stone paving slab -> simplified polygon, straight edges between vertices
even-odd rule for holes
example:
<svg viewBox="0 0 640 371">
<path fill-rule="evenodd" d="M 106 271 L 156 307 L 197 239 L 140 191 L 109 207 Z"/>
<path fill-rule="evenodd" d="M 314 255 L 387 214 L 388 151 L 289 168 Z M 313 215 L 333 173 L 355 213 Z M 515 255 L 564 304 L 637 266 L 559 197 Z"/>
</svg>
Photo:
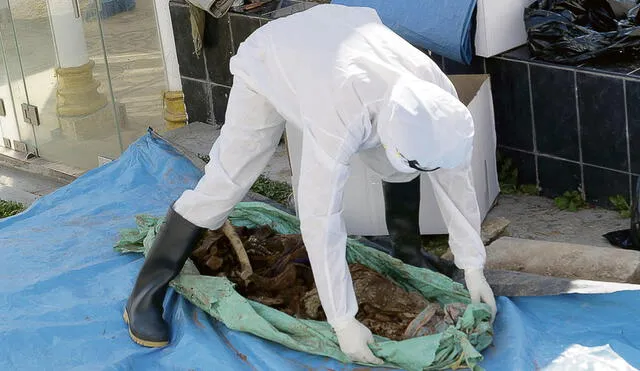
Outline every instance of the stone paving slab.
<svg viewBox="0 0 640 371">
<path fill-rule="evenodd" d="M 517 195 L 500 195 L 495 206 L 489 213 L 487 218 L 503 217 L 511 221 L 507 230 L 509 236 L 518 238 L 580 244 L 605 247 L 612 247 L 602 235 L 609 232 L 630 227 L 630 220 L 621 218 L 616 211 L 597 208 L 584 209 L 576 212 L 564 211 L 557 208 L 552 199 L 537 196 Z"/>
</svg>

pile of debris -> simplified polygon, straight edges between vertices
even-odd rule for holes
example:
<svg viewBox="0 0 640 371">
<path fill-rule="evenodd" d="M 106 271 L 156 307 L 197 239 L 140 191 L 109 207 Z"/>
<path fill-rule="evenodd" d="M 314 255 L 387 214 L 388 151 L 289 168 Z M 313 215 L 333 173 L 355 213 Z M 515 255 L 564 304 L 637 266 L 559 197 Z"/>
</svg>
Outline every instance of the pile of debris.
<svg viewBox="0 0 640 371">
<path fill-rule="evenodd" d="M 224 276 L 236 284 L 236 291 L 246 298 L 266 305 L 300 319 L 326 320 L 318 295 L 308 257 L 301 235 L 297 234 L 278 234 L 267 225 L 256 228 L 234 227 L 228 222 L 219 230 L 206 232 L 191 257 L 201 274 L 212 276 Z M 446 312 L 437 302 L 431 304 L 417 292 L 408 292 L 381 274 L 361 264 L 349 264 L 359 308 L 357 319 L 378 335 L 394 340 L 400 340 L 442 332 L 450 325 L 454 325 L 466 309 L 466 305 L 461 303 L 447 306 Z"/>
</svg>

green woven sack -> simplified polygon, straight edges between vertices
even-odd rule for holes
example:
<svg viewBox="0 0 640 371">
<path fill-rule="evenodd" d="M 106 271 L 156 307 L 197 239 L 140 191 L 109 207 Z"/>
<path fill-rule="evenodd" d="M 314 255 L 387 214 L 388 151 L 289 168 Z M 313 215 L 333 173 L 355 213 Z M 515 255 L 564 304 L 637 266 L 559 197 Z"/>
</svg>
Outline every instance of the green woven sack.
<svg viewBox="0 0 640 371">
<path fill-rule="evenodd" d="M 443 305 L 458 302 L 469 304 L 465 312 L 455 326 L 451 326 L 442 333 L 399 341 L 376 337 L 377 345 L 371 346 L 373 354 L 385 360 L 387 366 L 411 370 L 436 370 L 466 367 L 479 370 L 478 364 L 482 359 L 480 352 L 488 347 L 493 340 L 489 307 L 484 304 L 470 304 L 470 296 L 464 287 L 445 276 L 428 270 L 406 265 L 384 253 L 364 245 L 350 238 L 347 242 L 347 259 L 349 263 L 360 263 L 384 275 L 406 290 L 417 291 L 430 301 L 436 301 Z M 295 350 L 329 357 L 348 363 L 348 357 L 341 352 L 335 335 L 328 323 L 309 320 L 300 320 L 267 306 L 246 299 L 235 291 L 233 283 L 224 277 L 201 276 L 193 263 L 189 260 L 178 277 L 171 282 L 172 287 L 192 303 L 231 329 L 246 332 L 281 344 Z M 229 218 L 233 225 L 251 227 L 270 225 L 277 233 L 288 234 L 300 233 L 299 222 L 296 217 L 265 204 L 251 202 L 238 204 Z M 121 253 L 146 253 L 151 246 L 163 222 L 162 218 L 143 215 L 136 217 L 137 229 L 121 231 L 121 240 L 114 248 Z"/>
</svg>

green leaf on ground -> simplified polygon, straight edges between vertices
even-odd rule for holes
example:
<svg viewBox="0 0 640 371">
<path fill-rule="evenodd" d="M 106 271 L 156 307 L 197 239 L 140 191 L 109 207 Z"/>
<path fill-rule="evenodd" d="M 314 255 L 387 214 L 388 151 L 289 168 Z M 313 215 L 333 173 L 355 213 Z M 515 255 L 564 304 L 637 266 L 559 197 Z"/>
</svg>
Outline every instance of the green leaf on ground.
<svg viewBox="0 0 640 371">
<path fill-rule="evenodd" d="M 198 152 L 197 157 L 200 159 L 204 162 L 206 163 L 210 162 L 210 156 L 208 155 L 204 155 L 199 153 Z"/>
<path fill-rule="evenodd" d="M 555 198 L 554 201 L 556 205 L 559 209 L 574 212 L 587 207 L 588 205 L 579 191 L 567 191 L 561 196 Z"/>
<path fill-rule="evenodd" d="M 538 196 L 540 192 L 538 187 L 534 184 L 522 184 L 524 185 L 520 185 L 518 189 L 518 193 L 526 195 L 531 195 Z"/>
<path fill-rule="evenodd" d="M 612 204 L 619 213 L 622 218 L 630 218 L 632 213 L 631 212 L 631 207 L 630 205 L 625 198 L 621 195 L 617 195 L 609 198 L 610 203 Z"/>
<path fill-rule="evenodd" d="M 287 205 L 288 200 L 293 193 L 292 188 L 288 183 L 280 181 L 274 181 L 261 174 L 254 184 L 251 189 L 254 192 L 262 195 L 266 197 L 282 204 Z"/>
<path fill-rule="evenodd" d="M 505 157 L 498 151 L 497 154 L 498 177 L 501 193 L 504 194 L 535 195 L 539 195 L 540 191 L 535 184 L 518 184 L 518 178 L 519 172 L 515 166 L 512 159 Z"/>
<path fill-rule="evenodd" d="M 17 214 L 25 210 L 25 206 L 22 204 L 17 202 L 2 200 L 0 200 L 0 219 L 9 217 Z"/>
</svg>

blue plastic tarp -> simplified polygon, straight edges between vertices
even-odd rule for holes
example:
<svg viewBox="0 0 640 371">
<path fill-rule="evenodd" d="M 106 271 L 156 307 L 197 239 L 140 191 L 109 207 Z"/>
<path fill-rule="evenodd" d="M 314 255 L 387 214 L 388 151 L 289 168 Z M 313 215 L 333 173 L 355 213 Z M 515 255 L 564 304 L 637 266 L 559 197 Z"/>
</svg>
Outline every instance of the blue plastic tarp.
<svg viewBox="0 0 640 371">
<path fill-rule="evenodd" d="M 464 64 L 470 64 L 474 54 L 475 20 L 476 0 L 418 0 L 332 0 L 333 4 L 371 8 L 376 10 L 383 23 L 412 44 L 423 49 L 429 50 L 437 54 Z"/>
<path fill-rule="evenodd" d="M 0 221 L 0 370 L 330 370 L 356 370 L 356 366 L 347 366 L 330 359 L 296 352 L 247 334 L 229 330 L 171 291 L 166 301 L 167 315 L 173 326 L 172 345 L 163 349 L 147 349 L 136 345 L 130 340 L 121 316 L 123 307 L 142 262 L 141 255 L 122 255 L 112 249 L 122 229 L 135 227 L 134 215 L 143 213 L 163 216 L 168 205 L 186 189 L 195 185 L 201 175 L 200 171 L 163 141 L 147 134 L 131 146 L 118 160 L 91 171 L 69 185 L 39 200 L 22 214 Z M 532 370 L 544 367 L 581 346 L 597 350 L 599 346 L 610 345 L 611 351 L 601 350 L 598 354 L 616 355 L 620 361 L 640 368 L 640 292 L 623 292 L 603 295 L 574 295 L 535 298 L 499 299 L 499 315 L 496 322 L 494 346 L 485 352 L 483 367 L 489 370 Z"/>
</svg>

